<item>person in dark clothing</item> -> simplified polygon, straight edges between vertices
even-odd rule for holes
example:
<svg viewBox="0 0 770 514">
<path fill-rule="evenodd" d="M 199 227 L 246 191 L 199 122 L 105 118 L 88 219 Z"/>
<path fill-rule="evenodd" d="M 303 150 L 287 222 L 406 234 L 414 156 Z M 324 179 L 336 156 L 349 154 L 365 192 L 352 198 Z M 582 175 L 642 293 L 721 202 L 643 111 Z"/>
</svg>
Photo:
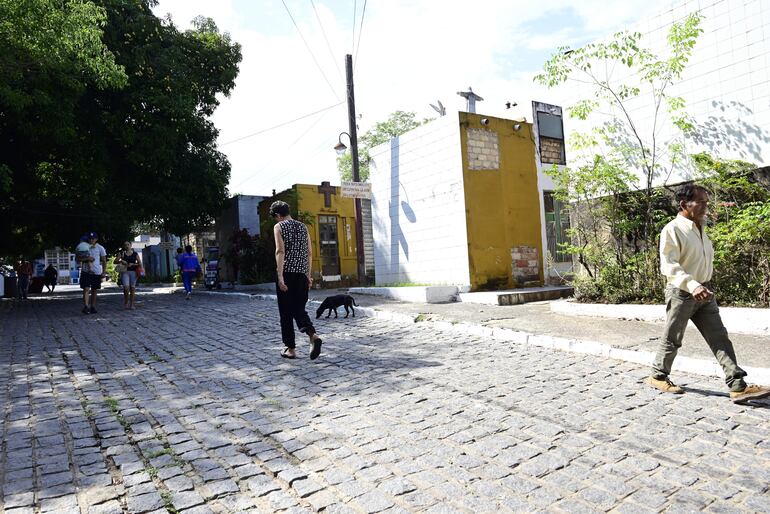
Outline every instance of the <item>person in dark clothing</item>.
<svg viewBox="0 0 770 514">
<path fill-rule="evenodd" d="M 33 270 L 31 263 L 24 258 L 20 258 L 15 268 L 17 276 L 17 295 L 20 300 L 27 300 L 28 291 Z"/>
<path fill-rule="evenodd" d="M 314 360 L 320 355 L 322 339 L 318 336 L 305 309 L 308 298 L 308 291 L 312 284 L 312 245 L 307 226 L 291 218 L 289 205 L 281 201 L 271 203 L 270 214 L 277 222 L 274 229 L 277 271 L 276 291 L 278 302 L 282 338 L 285 348 L 281 355 L 285 358 L 292 359 L 296 358 L 295 347 L 295 334 L 293 324 L 295 322 L 299 330 L 307 335 L 312 346 L 309 359 Z"/>
<path fill-rule="evenodd" d="M 123 250 L 119 252 L 114 261 L 117 270 L 120 274 L 124 297 L 124 309 L 135 309 L 136 286 L 138 277 L 136 272 L 137 268 L 141 266 L 141 262 L 138 252 L 135 252 L 130 242 L 126 241 L 123 245 Z"/>
<path fill-rule="evenodd" d="M 48 289 L 49 293 L 54 291 L 57 282 L 58 276 L 58 272 L 57 268 L 52 265 L 54 264 L 49 264 L 44 271 L 44 284 Z"/>
</svg>

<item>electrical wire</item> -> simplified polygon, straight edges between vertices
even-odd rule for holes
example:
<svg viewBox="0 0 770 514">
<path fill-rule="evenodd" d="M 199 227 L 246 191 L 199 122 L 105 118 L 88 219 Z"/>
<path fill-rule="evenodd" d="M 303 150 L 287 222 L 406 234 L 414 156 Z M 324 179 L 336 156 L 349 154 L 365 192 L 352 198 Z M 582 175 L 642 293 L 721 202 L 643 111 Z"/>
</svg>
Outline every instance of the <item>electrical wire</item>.
<svg viewBox="0 0 770 514">
<path fill-rule="evenodd" d="M 218 145 L 220 148 L 227 145 L 247 139 L 290 124 L 323 112 L 334 108 L 346 102 L 341 101 L 340 102 L 314 112 L 302 116 L 279 124 L 256 132 L 251 134 L 234 139 Z"/>
<path fill-rule="evenodd" d="M 354 0 L 353 23 L 352 22 L 353 29 L 351 45 L 351 56 L 353 53 L 353 51 L 355 47 L 355 28 L 356 22 L 357 8 L 357 4 L 356 0 Z"/>
<path fill-rule="evenodd" d="M 358 41 L 355 47 L 353 57 L 354 55 L 354 62 L 353 69 L 355 70 L 358 60 L 358 54 L 360 51 L 360 44 L 362 33 L 364 19 L 366 10 L 367 0 L 364 0 L 364 3 L 362 11 L 362 15 L 359 28 L 359 32 Z"/>
<path fill-rule="evenodd" d="M 324 28 L 315 6 L 313 0 L 310 0 L 312 6 L 318 22 L 320 27 L 328 49 L 333 62 L 338 73 L 339 78 L 344 82 L 345 81 L 333 52 L 331 46 Z"/>
<path fill-rule="evenodd" d="M 286 0 L 281 0 L 285 8 L 297 31 L 316 65 L 326 82 L 329 86 L 333 93 L 336 99 L 339 100 L 339 96 L 321 67 L 319 63 L 306 40 L 303 35 L 298 26 L 285 1 Z"/>
<path fill-rule="evenodd" d="M 260 176 L 260 173 L 274 164 L 274 162 L 281 157 L 277 154 L 273 159 L 269 161 L 263 166 L 234 186 L 235 189 L 239 188 L 244 184 Z M 328 113 L 328 111 L 326 111 L 313 122 L 306 130 L 284 149 L 284 152 L 288 151 L 307 135 L 318 123 L 320 123 Z M 279 173 L 268 178 L 265 182 L 270 182 L 275 178 L 276 178 L 284 172 L 279 172 Z M 328 143 L 324 142 L 322 146 L 328 146 Z"/>
</svg>

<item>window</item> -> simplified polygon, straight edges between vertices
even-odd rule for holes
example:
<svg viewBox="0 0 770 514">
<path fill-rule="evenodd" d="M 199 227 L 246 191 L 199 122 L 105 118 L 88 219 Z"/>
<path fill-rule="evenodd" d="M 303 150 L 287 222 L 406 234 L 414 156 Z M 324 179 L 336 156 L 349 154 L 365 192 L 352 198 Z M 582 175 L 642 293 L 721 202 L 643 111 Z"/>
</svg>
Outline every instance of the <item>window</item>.
<svg viewBox="0 0 770 514">
<path fill-rule="evenodd" d="M 560 107 L 533 101 L 533 103 L 541 164 L 566 164 L 565 149 L 565 142 L 562 115 L 562 111 Z"/>
</svg>

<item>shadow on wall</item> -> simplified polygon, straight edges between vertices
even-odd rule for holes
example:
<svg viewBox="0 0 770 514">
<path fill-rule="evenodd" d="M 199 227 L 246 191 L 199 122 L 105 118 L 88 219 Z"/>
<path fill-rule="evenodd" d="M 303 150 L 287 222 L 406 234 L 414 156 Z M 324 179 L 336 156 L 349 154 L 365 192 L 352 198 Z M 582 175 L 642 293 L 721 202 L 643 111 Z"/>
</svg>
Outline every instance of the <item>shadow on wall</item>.
<svg viewBox="0 0 770 514">
<path fill-rule="evenodd" d="M 405 216 L 409 222 L 414 223 L 416 222 L 416 215 L 414 211 L 411 207 L 409 201 L 408 194 L 405 187 L 404 187 L 399 180 L 399 186 L 403 189 L 405 198 L 406 196 L 406 201 L 401 200 L 400 204 Z"/>
<path fill-rule="evenodd" d="M 727 158 L 738 158 L 758 163 L 764 162 L 762 153 L 770 143 L 770 133 L 764 128 L 746 121 L 753 116 L 753 111 L 744 104 L 737 101 L 724 102 L 715 100 L 710 103 L 715 111 L 722 114 L 711 115 L 705 120 L 695 118 L 693 131 L 687 136 L 687 140 L 716 156 Z M 638 141 L 625 124 L 616 118 L 603 124 L 608 131 L 608 143 L 615 148 L 638 148 Z M 631 166 L 641 169 L 641 160 L 636 152 L 628 152 L 623 155 Z M 684 179 L 692 179 L 691 170 L 677 166 L 676 172 Z M 659 145 L 658 150 L 667 152 L 664 145 Z"/>
<path fill-rule="evenodd" d="M 399 247 L 402 249 L 407 259 L 409 258 L 409 247 L 401 228 L 400 223 L 400 183 L 399 178 L 400 174 L 399 151 L 399 137 L 395 137 L 390 141 L 391 149 L 391 181 L 390 188 L 391 194 L 396 193 L 391 198 L 389 202 L 389 215 L 391 227 L 390 231 L 391 235 L 390 254 L 391 270 L 399 270 L 400 258 Z"/>
<path fill-rule="evenodd" d="M 696 120 L 696 126 L 694 132 L 689 138 L 696 143 L 703 146 L 713 153 L 728 151 L 736 154 L 745 160 L 751 160 L 755 162 L 763 162 L 763 147 L 770 142 L 770 134 L 763 128 L 745 121 L 747 117 L 753 116 L 753 112 L 748 106 L 737 101 L 724 102 L 715 100 L 710 103 L 716 112 L 723 114 L 711 115 L 704 121 Z"/>
</svg>

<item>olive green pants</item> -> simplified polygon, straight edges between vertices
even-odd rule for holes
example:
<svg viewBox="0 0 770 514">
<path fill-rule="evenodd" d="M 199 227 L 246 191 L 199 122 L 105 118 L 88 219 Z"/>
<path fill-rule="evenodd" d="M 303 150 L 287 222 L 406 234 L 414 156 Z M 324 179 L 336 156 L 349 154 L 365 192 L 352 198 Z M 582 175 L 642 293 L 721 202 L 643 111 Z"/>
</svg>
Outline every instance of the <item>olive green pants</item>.
<svg viewBox="0 0 770 514">
<path fill-rule="evenodd" d="M 724 372 L 726 384 L 731 391 L 742 391 L 746 386 L 745 380 L 746 372 L 738 366 L 733 345 L 723 324 L 716 301 L 712 298 L 708 303 L 698 303 L 689 292 L 668 285 L 665 292 L 667 318 L 663 338 L 654 360 L 652 376 L 658 379 L 665 379 L 670 374 L 673 362 L 681 345 L 687 324 L 691 320 L 703 336 Z"/>
</svg>

